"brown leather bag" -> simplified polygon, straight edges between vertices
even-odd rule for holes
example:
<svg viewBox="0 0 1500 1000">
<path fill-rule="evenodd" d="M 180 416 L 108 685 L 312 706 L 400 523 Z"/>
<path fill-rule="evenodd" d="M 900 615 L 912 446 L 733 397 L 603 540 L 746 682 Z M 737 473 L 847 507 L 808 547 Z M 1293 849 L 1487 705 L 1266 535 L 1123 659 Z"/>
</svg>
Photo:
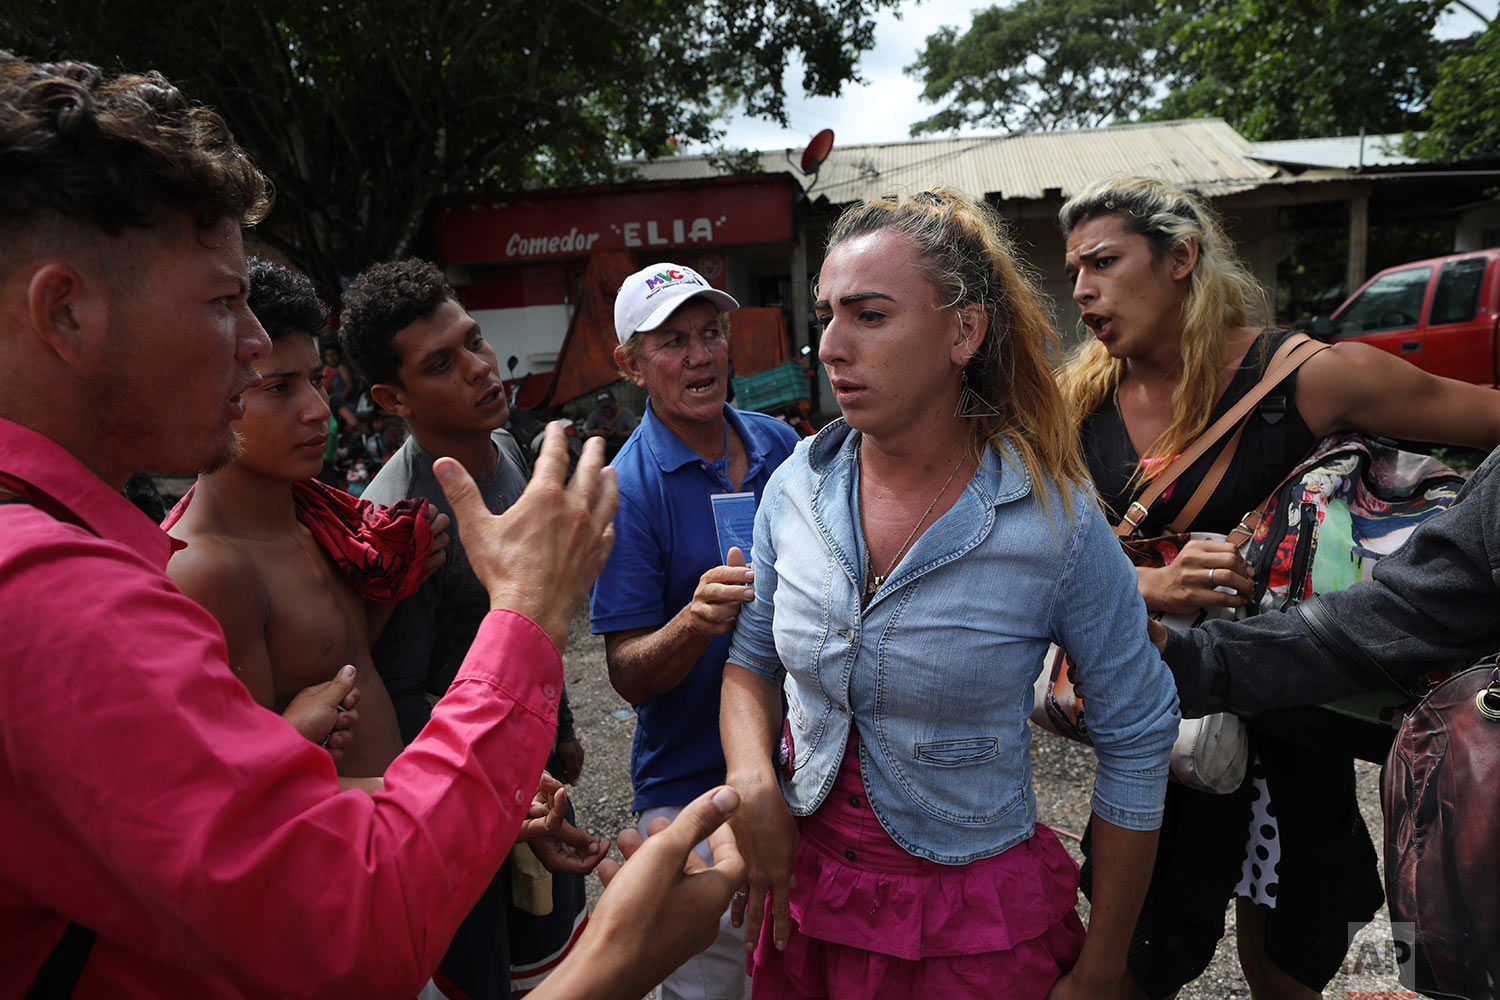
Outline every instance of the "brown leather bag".
<svg viewBox="0 0 1500 1000">
<path fill-rule="evenodd" d="M 1495 858 L 1500 845 L 1500 668 L 1492 662 L 1459 673 L 1435 687 L 1408 716 L 1399 729 L 1382 774 L 1382 801 L 1386 822 L 1385 874 L 1391 919 L 1415 924 L 1415 988 L 1428 996 L 1479 999 L 1500 997 L 1500 879 Z"/>
</svg>

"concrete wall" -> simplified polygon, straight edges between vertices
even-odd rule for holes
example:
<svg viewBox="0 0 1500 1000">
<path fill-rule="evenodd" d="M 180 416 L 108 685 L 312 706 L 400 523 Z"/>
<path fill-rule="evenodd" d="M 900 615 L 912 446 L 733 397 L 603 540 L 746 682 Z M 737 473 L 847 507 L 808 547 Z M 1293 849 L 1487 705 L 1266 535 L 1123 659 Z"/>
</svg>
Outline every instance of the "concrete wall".
<svg viewBox="0 0 1500 1000">
<path fill-rule="evenodd" d="M 1500 204 L 1491 203 L 1461 213 L 1455 232 L 1454 252 L 1467 252 L 1500 245 L 1493 237 L 1500 228 Z M 1485 239 L 1487 231 L 1491 236 L 1490 240 Z"/>
<path fill-rule="evenodd" d="M 492 347 L 500 364 L 502 378 L 520 377 L 534 373 L 552 370 L 564 335 L 567 329 L 572 309 L 571 305 L 541 305 L 502 309 L 473 309 L 471 314 L 480 327 L 482 334 Z M 506 366 L 511 355 L 519 360 L 513 374 Z"/>
</svg>

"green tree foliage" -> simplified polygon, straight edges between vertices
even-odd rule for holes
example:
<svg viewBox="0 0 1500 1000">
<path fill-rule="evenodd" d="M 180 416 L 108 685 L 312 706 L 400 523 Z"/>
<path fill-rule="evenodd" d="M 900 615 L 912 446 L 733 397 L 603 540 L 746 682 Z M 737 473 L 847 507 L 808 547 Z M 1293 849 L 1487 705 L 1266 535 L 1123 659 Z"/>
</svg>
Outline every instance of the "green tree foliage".
<svg viewBox="0 0 1500 1000">
<path fill-rule="evenodd" d="M 1167 44 L 1174 57 L 1171 92 L 1144 117 L 1159 119 L 1220 115 L 1251 140 L 1405 131 L 1423 124 L 1423 111 L 1435 81 L 1443 47 L 1431 34 L 1443 2 L 1431 0 L 1218 0 L 1207 3 L 1177 3 L 1170 5 L 1178 25 Z"/>
<path fill-rule="evenodd" d="M 1500 91 L 1500 22 L 1491 24 L 1484 33 L 1460 47 L 1441 64 L 1430 107 L 1431 123 L 1426 133 L 1412 143 L 1413 151 L 1422 158 L 1452 161 L 1500 153 L 1500 105 L 1495 100 Z"/>
<path fill-rule="evenodd" d="M 1019 130 L 1098 126 L 1116 118 L 1127 118 L 1151 97 L 1158 76 L 1152 65 L 1161 31 L 1156 0 L 1021 0 L 1011 5 L 978 11 L 966 32 L 949 26 L 930 36 L 908 74 L 922 81 L 924 101 L 947 104 L 940 112 L 911 126 L 911 134 L 945 131 L 972 124 Z"/>
<path fill-rule="evenodd" d="M 924 98 L 947 107 L 913 127 L 913 133 L 947 130 L 966 124 L 1035 129 L 1218 115 L 1252 139 L 1280 139 L 1322 135 L 1399 131 L 1422 125 L 1444 47 L 1431 34 L 1444 0 L 1122 0 L 1107 6 L 1100 0 L 1021 0 L 1013 5 L 983 10 L 966 33 L 949 28 L 932 35 L 909 72 L 924 82 Z"/>
<path fill-rule="evenodd" d="M 370 262 L 409 254 L 438 199 L 447 196 L 609 180 L 622 176 L 621 157 L 669 152 L 679 140 L 714 141 L 718 111 L 731 100 L 753 114 L 785 122 L 783 75 L 790 56 L 800 53 L 807 93 L 832 96 L 855 75 L 858 55 L 873 44 L 873 13 L 894 0 L 555 0 L 537 4 L 506 0 L 178 0 L 168 8 L 153 0 L 10 0 L 0 7 L 0 45 L 31 57 L 84 59 L 115 69 L 157 68 L 199 101 L 218 107 L 276 185 L 279 205 L 259 235 L 329 290 Z"/>
</svg>

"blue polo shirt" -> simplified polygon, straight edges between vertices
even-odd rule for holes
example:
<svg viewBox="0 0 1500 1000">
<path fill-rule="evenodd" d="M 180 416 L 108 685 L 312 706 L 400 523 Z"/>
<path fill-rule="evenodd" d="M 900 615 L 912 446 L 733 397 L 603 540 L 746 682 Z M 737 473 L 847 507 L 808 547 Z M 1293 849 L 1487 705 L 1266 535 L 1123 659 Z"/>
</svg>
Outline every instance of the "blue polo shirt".
<svg viewBox="0 0 1500 1000">
<path fill-rule="evenodd" d="M 615 458 L 621 503 L 615 521 L 616 539 L 608 563 L 594 586 L 591 603 L 592 631 L 596 634 L 662 626 L 690 602 L 701 575 L 721 562 L 710 496 L 728 491 L 713 465 L 704 461 L 656 417 L 649 401 L 640 425 Z M 725 767 L 718 727 L 721 681 L 731 635 L 716 636 L 681 684 L 636 706 L 637 720 L 631 763 L 635 810 L 683 805 L 725 780 Z M 753 492 L 758 502 L 771 473 L 789 456 L 800 438 L 786 423 L 758 413 L 739 411 L 725 405 L 726 418 L 745 446 L 749 465 L 740 492 Z"/>
</svg>

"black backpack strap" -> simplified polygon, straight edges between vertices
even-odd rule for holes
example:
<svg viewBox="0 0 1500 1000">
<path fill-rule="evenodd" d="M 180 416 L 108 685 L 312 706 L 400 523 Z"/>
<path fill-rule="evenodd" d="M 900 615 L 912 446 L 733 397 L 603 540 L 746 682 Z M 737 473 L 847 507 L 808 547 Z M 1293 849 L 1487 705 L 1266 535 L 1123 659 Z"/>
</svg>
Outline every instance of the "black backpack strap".
<svg viewBox="0 0 1500 1000">
<path fill-rule="evenodd" d="M 1266 464 L 1281 467 L 1286 465 L 1286 442 L 1287 430 L 1285 419 L 1291 407 L 1286 394 L 1276 393 L 1263 399 L 1258 409 L 1258 414 L 1265 426 L 1262 439 L 1263 459 Z"/>
<path fill-rule="evenodd" d="M 72 995 L 81 976 L 97 937 L 96 932 L 70 920 L 61 937 L 39 970 L 26 996 L 26 1000 L 64 1000 Z"/>
<path fill-rule="evenodd" d="M 1349 636 L 1322 601 L 1321 596 L 1314 597 L 1298 604 L 1294 607 L 1320 640 L 1334 652 L 1346 661 L 1367 668 L 1385 678 L 1390 687 L 1416 701 L 1420 695 L 1405 683 L 1398 680 L 1382 666 Z"/>
</svg>

